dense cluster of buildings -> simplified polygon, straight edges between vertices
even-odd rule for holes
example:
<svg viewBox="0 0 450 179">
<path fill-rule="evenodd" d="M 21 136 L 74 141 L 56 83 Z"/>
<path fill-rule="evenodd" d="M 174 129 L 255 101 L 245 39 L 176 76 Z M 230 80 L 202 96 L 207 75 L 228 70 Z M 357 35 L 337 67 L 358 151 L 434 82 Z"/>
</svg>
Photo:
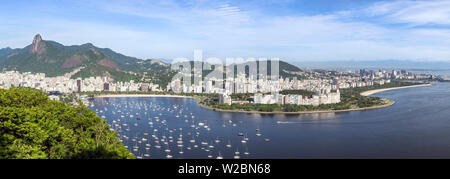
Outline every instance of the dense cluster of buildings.
<svg viewBox="0 0 450 179">
<path fill-rule="evenodd" d="M 295 77 L 291 78 L 281 78 L 277 81 L 268 81 L 264 83 L 257 81 L 247 81 L 240 85 L 234 85 L 238 89 L 226 90 L 220 94 L 219 102 L 228 104 L 243 103 L 239 101 L 233 101 L 229 94 L 236 93 L 255 93 L 253 101 L 256 104 L 278 104 L 282 105 L 286 104 L 305 105 L 310 105 L 317 106 L 321 104 L 333 104 L 341 102 L 339 89 L 341 89 L 379 85 L 383 85 L 389 83 L 394 79 L 411 80 L 417 80 L 432 79 L 433 75 L 421 74 L 415 74 L 404 70 L 398 71 L 394 70 L 390 71 L 382 70 L 376 71 L 363 69 L 355 72 L 338 72 L 334 74 L 329 74 L 329 72 L 324 72 L 320 73 L 312 72 L 303 80 L 299 80 Z M 317 93 L 314 95 L 306 96 L 290 94 L 286 95 L 279 94 L 278 92 L 285 90 L 303 90 Z"/>
<path fill-rule="evenodd" d="M 340 98 L 340 93 L 338 89 L 336 92 L 320 93 L 310 96 L 295 95 L 293 94 L 284 95 L 277 93 L 276 93 L 265 95 L 258 93 L 254 95 L 254 103 L 259 104 L 278 104 L 283 105 L 287 104 L 300 105 L 310 105 L 317 106 L 321 104 L 331 104 L 340 103 L 341 99 Z"/>
<path fill-rule="evenodd" d="M 403 70 L 399 71 L 393 70 L 392 71 L 380 70 L 376 71 L 363 69 L 355 72 L 336 72 L 332 73 L 328 71 L 319 72 L 302 72 L 304 78 L 298 81 L 297 77 L 287 78 L 278 78 L 278 80 L 266 80 L 272 79 L 272 75 L 262 78 L 238 72 L 234 78 L 219 79 L 212 77 L 208 77 L 191 84 L 184 84 L 180 79 L 176 79 L 170 82 L 167 86 L 168 91 L 191 93 L 219 93 L 219 102 L 227 104 L 238 103 L 275 104 L 284 104 L 307 105 L 333 104 L 341 102 L 339 89 L 369 86 L 377 84 L 382 85 L 390 83 L 392 79 L 404 79 L 409 80 L 432 79 L 433 75 L 416 74 Z M 14 71 L 0 72 L 0 88 L 21 87 L 28 87 L 42 90 L 46 92 L 70 93 L 77 92 L 112 91 L 124 92 L 131 91 L 161 91 L 160 87 L 156 84 L 151 83 L 119 82 L 114 82 L 106 77 L 92 77 L 84 79 L 71 79 L 70 76 L 46 77 L 44 73 L 21 73 Z M 252 101 L 238 101 L 231 99 L 230 95 L 238 93 L 250 93 L 254 94 Z M 284 95 L 277 93 L 286 90 L 303 90 L 316 93 L 310 96 L 305 96 L 294 94 L 288 94 Z"/>
<path fill-rule="evenodd" d="M 57 92 L 64 93 L 83 92 L 106 91 L 150 91 L 148 90 L 156 91 L 160 90 L 158 84 L 138 83 L 133 82 L 135 81 L 125 82 L 109 82 L 113 80 L 111 80 L 106 77 L 93 77 L 82 79 L 72 79 L 66 76 L 46 77 L 44 73 L 39 73 L 35 74 L 27 72 L 25 73 L 21 73 L 14 71 L 8 71 L 0 74 L 0 88 L 4 88 L 8 89 L 12 87 L 28 87 L 37 89 L 41 90 L 45 92 Z"/>
</svg>

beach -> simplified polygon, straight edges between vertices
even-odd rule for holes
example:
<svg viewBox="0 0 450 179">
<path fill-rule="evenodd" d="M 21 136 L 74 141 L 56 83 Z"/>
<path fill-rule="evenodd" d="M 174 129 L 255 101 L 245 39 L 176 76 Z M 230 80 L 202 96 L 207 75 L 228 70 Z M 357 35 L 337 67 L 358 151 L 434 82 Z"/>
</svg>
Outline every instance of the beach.
<svg viewBox="0 0 450 179">
<path fill-rule="evenodd" d="M 429 86 L 432 84 L 421 84 L 419 85 L 404 86 L 400 87 L 389 88 L 379 89 L 366 91 L 361 93 L 362 96 L 367 96 L 377 93 L 385 91 L 399 89 L 405 88 L 418 87 L 425 86 Z"/>
<path fill-rule="evenodd" d="M 290 112 L 278 111 L 268 112 L 254 111 L 232 110 L 220 109 L 214 108 L 198 103 L 203 108 L 212 110 L 220 112 L 245 113 L 269 114 L 302 114 L 325 113 L 337 113 L 341 112 L 360 111 L 387 107 L 396 103 L 392 100 L 384 99 L 387 100 L 386 104 L 382 105 L 363 108 L 359 108 L 340 110 L 334 110 L 312 111 L 308 111 Z M 192 98 L 199 102 L 199 99 L 191 96 L 173 95 L 164 95 L 144 94 L 111 94 L 107 95 L 99 95 L 94 98 L 111 98 L 142 97 L 159 97 L 180 98 Z M 419 85 L 415 85 L 398 87 L 381 89 L 371 90 L 360 93 L 364 96 L 367 96 L 384 91 L 398 89 L 416 87 L 426 86 L 430 86 L 432 84 L 421 84 Z"/>
</svg>

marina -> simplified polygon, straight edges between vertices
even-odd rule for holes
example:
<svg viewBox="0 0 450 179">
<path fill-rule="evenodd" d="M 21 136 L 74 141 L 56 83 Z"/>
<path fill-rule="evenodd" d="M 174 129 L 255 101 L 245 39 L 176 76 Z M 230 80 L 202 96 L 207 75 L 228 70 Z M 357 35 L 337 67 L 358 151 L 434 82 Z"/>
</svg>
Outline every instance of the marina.
<svg viewBox="0 0 450 179">
<path fill-rule="evenodd" d="M 103 97 L 101 98 L 96 98 L 90 106 L 98 115 L 107 120 L 113 130 L 118 132 L 117 136 L 124 144 L 138 159 L 159 158 L 165 158 L 169 159 L 174 158 L 213 158 L 217 159 L 228 158 L 235 158 L 231 144 L 233 143 L 234 148 L 241 148 L 241 150 L 248 150 L 247 142 L 250 139 L 245 135 L 235 135 L 240 131 L 247 127 L 244 121 L 239 121 L 225 120 L 219 125 L 217 125 L 217 118 L 198 118 L 191 108 L 202 109 L 194 104 L 196 100 L 185 98 L 166 98 L 144 97 L 115 98 Z M 264 142 L 263 138 L 255 135 L 255 141 Z M 236 133 L 233 135 L 222 135 L 226 133 Z M 174 104 L 165 103 L 170 101 Z M 229 143 L 221 142 L 223 140 Z M 187 103 L 191 105 L 182 104 Z M 214 127 L 210 126 L 212 123 Z"/>
<path fill-rule="evenodd" d="M 356 111 L 335 113 L 298 114 L 294 115 L 280 114 L 256 114 L 219 112 L 200 107 L 194 99 L 186 98 L 140 97 L 115 97 L 96 98 L 92 101 L 90 108 L 108 121 L 112 130 L 118 131 L 118 136 L 131 153 L 135 154 L 138 159 L 222 159 L 291 158 L 411 158 L 450 157 L 450 153 L 445 146 L 450 145 L 448 135 L 450 108 L 448 103 L 450 83 L 438 83 L 431 86 L 426 86 L 418 88 L 405 88 L 380 92 L 371 95 L 391 99 L 397 103 L 389 107 L 364 111 Z"/>
</svg>

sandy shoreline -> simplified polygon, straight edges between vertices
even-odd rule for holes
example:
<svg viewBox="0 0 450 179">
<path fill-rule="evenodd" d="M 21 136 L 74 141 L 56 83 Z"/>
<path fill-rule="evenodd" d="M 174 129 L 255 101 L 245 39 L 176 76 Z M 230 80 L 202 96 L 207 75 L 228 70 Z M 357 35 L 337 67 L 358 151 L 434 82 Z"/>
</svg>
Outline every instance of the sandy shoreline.
<svg viewBox="0 0 450 179">
<path fill-rule="evenodd" d="M 158 97 L 181 98 L 191 98 L 196 100 L 199 106 L 203 108 L 220 112 L 244 113 L 253 114 L 304 114 L 327 113 L 335 113 L 355 111 L 361 111 L 381 108 L 388 107 L 396 103 L 394 101 L 387 99 L 388 103 L 383 105 L 363 108 L 350 109 L 340 110 L 335 110 L 313 111 L 288 112 L 279 111 L 271 112 L 252 111 L 230 110 L 212 108 L 206 105 L 200 104 L 198 99 L 192 96 L 172 95 L 165 95 L 143 94 L 110 94 L 108 95 L 103 95 L 95 96 L 95 98 L 114 98 L 137 97 Z M 406 88 L 426 86 L 430 86 L 432 84 L 422 84 L 418 85 L 415 85 L 399 87 L 380 89 L 373 90 L 362 92 L 360 95 L 367 96 L 384 91 L 397 89 Z"/>
<path fill-rule="evenodd" d="M 342 112 L 359 111 L 374 109 L 382 108 L 390 106 L 394 104 L 395 104 L 395 102 L 390 100 L 387 104 L 383 105 L 364 108 L 349 109 L 341 110 L 332 110 L 314 111 L 310 111 L 290 112 L 286 112 L 280 111 L 270 112 L 252 111 L 230 110 L 212 108 L 208 106 L 198 103 L 198 105 L 203 108 L 220 112 L 242 113 L 253 114 L 305 114 L 326 113 L 338 113 Z M 172 95 L 160 95 L 132 94 L 112 94 L 110 95 L 103 95 L 95 96 L 95 98 L 116 98 L 137 97 L 159 97 L 180 98 L 190 98 L 194 99 L 198 102 L 198 99 L 194 97 L 190 96 Z"/>
<path fill-rule="evenodd" d="M 361 93 L 362 96 L 367 96 L 377 93 L 390 90 L 399 89 L 405 88 L 418 87 L 425 86 L 429 86 L 432 84 L 422 84 L 418 85 L 414 85 L 408 86 L 397 87 L 389 88 L 379 89 L 366 91 Z"/>
</svg>

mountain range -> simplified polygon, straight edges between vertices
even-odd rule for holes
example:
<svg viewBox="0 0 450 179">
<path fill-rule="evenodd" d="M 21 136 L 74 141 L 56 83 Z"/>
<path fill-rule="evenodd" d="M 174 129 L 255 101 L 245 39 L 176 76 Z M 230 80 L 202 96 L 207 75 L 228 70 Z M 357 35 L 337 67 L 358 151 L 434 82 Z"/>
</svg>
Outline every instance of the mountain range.
<svg viewBox="0 0 450 179">
<path fill-rule="evenodd" d="M 110 49 L 97 47 L 90 43 L 81 45 L 65 46 L 59 43 L 52 41 L 43 40 L 39 34 L 34 37 L 31 45 L 21 48 L 16 49 L 6 48 L 0 49 L 0 69 L 7 70 L 16 70 L 22 72 L 26 72 L 45 73 L 48 77 L 59 76 L 70 73 L 72 73 L 72 78 L 80 77 L 84 78 L 92 76 L 105 76 L 117 81 L 128 81 L 132 79 L 140 79 L 138 73 L 169 70 L 169 65 L 158 60 L 144 60 L 117 53 Z"/>
<path fill-rule="evenodd" d="M 8 47 L 0 50 L 0 70 L 14 70 L 22 72 L 45 73 L 47 77 L 52 77 L 66 75 L 74 79 L 79 78 L 85 78 L 95 76 L 100 76 L 107 77 L 115 81 L 129 81 L 131 80 L 140 81 L 144 73 L 150 76 L 150 80 L 164 87 L 175 73 L 170 69 L 170 65 L 161 60 L 151 59 L 144 60 L 128 56 L 115 52 L 108 48 L 99 48 L 90 43 L 79 45 L 66 46 L 54 41 L 44 40 L 38 33 L 34 38 L 31 44 L 23 48 L 12 49 Z M 280 61 L 280 75 L 285 77 L 299 76 L 295 73 L 303 71 L 296 66 Z M 206 69 L 206 73 L 211 72 Z"/>
</svg>

